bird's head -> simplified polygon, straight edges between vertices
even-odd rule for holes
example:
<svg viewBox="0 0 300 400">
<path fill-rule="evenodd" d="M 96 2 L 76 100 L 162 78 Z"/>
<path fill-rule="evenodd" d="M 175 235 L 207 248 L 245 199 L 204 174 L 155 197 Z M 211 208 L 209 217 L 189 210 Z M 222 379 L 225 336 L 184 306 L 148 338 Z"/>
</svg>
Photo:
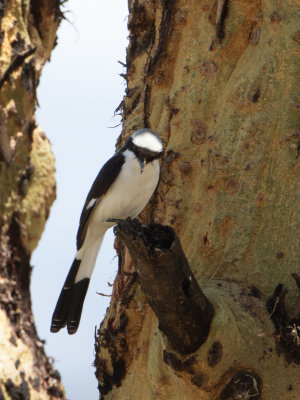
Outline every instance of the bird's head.
<svg viewBox="0 0 300 400">
<path fill-rule="evenodd" d="M 163 153 L 163 144 L 161 138 L 153 131 L 149 129 L 140 129 L 131 135 L 127 143 L 129 149 L 134 152 L 139 162 L 142 174 L 144 168 L 146 164 L 152 161 L 161 157 Z"/>
</svg>

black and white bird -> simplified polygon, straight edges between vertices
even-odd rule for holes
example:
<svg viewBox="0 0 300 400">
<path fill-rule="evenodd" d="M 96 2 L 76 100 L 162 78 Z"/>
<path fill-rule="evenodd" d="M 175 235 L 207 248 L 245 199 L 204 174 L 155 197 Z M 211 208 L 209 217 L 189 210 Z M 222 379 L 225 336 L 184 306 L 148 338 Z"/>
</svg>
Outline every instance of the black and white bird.
<svg viewBox="0 0 300 400">
<path fill-rule="evenodd" d="M 88 194 L 81 214 L 77 238 L 77 252 L 60 294 L 52 317 L 51 332 L 57 332 L 66 326 L 69 334 L 74 334 L 78 329 L 84 301 L 95 264 L 106 230 L 116 224 L 109 219 L 119 219 L 134 218 L 144 209 L 156 188 L 159 178 L 160 168 L 158 159 L 162 156 L 163 145 L 159 136 L 149 129 L 140 129 L 130 136 L 126 144 L 109 159 L 99 172 Z"/>
</svg>

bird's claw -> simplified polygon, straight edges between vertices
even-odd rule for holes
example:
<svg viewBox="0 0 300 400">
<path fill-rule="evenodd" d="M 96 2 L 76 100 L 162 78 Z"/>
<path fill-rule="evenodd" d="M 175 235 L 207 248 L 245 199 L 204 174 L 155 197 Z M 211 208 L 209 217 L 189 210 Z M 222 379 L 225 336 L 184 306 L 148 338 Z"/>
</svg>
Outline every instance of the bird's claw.
<svg viewBox="0 0 300 400">
<path fill-rule="evenodd" d="M 136 238 L 137 236 L 141 236 L 143 233 L 143 227 L 139 220 L 135 218 L 134 219 L 128 218 L 124 219 L 118 219 L 120 220 L 114 219 L 110 219 L 107 221 L 117 223 L 117 225 L 114 229 L 114 232 L 123 235 L 129 236 L 129 234 L 132 238 Z"/>
</svg>

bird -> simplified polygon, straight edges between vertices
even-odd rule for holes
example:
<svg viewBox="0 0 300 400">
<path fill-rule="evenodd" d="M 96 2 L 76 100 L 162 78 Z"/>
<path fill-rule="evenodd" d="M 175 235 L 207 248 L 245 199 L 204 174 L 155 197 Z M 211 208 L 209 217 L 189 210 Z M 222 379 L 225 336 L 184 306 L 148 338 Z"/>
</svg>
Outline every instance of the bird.
<svg viewBox="0 0 300 400">
<path fill-rule="evenodd" d="M 85 201 L 80 218 L 76 241 L 77 252 L 61 291 L 52 317 L 50 331 L 54 333 L 67 326 L 68 334 L 75 334 L 79 325 L 85 298 L 96 261 L 105 233 L 108 229 L 115 225 L 117 220 L 123 220 L 136 217 L 143 211 L 153 194 L 158 184 L 160 172 L 159 160 L 163 153 L 163 143 L 159 135 L 150 129 L 145 128 L 138 130 L 131 135 L 123 147 L 118 151 L 104 164 L 93 183 Z"/>
</svg>

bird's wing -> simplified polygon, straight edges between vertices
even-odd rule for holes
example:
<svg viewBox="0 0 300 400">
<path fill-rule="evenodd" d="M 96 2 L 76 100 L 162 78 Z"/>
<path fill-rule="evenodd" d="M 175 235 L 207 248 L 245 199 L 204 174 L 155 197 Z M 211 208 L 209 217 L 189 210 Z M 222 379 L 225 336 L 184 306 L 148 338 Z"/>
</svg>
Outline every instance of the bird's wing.
<svg viewBox="0 0 300 400">
<path fill-rule="evenodd" d="M 104 194 L 105 195 L 108 190 L 118 175 L 124 163 L 125 158 L 122 152 L 118 152 L 104 164 L 97 176 L 89 192 L 84 205 L 80 218 L 79 228 L 77 234 L 77 251 L 81 248 L 84 242 L 88 225 L 88 221 L 92 211 L 97 203 L 98 204 Z"/>
</svg>

